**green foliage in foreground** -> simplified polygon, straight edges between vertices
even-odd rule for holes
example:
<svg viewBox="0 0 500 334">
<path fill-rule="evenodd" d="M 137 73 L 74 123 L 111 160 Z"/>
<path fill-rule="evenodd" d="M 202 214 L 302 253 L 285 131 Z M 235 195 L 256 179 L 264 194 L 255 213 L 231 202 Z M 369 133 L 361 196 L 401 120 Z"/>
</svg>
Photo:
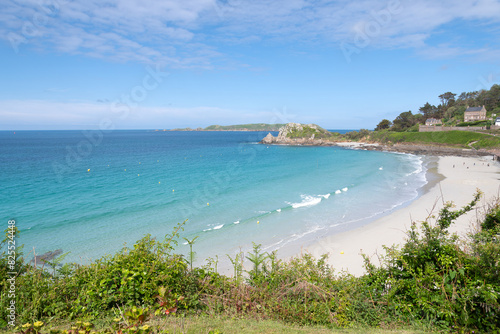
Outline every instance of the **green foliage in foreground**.
<svg viewBox="0 0 500 334">
<path fill-rule="evenodd" d="M 245 257 L 242 253 L 233 260 L 236 278 L 220 275 L 211 266 L 189 269 L 188 261 L 173 252 L 173 244 L 182 228 L 181 224 L 161 242 L 147 236 L 140 240 L 130 249 L 126 248 L 111 257 L 105 257 L 87 265 L 72 265 L 56 266 L 54 262 L 43 267 L 35 267 L 18 257 L 15 261 L 20 274 L 16 277 L 16 317 L 17 331 L 24 333 L 88 333 L 92 331 L 120 333 L 167 333 L 172 319 L 197 316 L 214 318 L 274 321 L 294 326 L 308 326 L 306 332 L 315 332 L 319 327 L 332 329 L 353 328 L 365 329 L 374 328 L 391 329 L 407 327 L 428 331 L 439 330 L 468 333 L 472 331 L 494 333 L 500 331 L 500 207 L 498 203 L 491 207 L 479 232 L 471 235 L 466 245 L 447 232 L 448 228 L 460 216 L 473 208 L 479 199 L 478 193 L 470 204 L 453 212 L 451 203 L 447 204 L 433 221 L 425 221 L 418 227 L 415 223 L 408 233 L 408 241 L 400 248 L 390 247 L 381 267 L 376 267 L 366 260 L 367 275 L 357 278 L 344 273 L 338 274 L 327 264 L 325 255 L 318 260 L 307 254 L 287 261 L 278 260 L 275 254 L 263 253 L 258 244 L 246 257 L 254 266 L 244 275 L 239 262 Z M 0 320 L 7 319 L 10 300 L 8 296 L 9 283 L 1 282 Z M 7 273 L 9 264 L 4 251 L 0 264 L 0 270 Z M 210 333 L 221 333 L 221 328 L 211 328 Z M 70 324 L 59 326 L 61 321 Z M 233 331 L 224 327 L 225 332 Z"/>
<path fill-rule="evenodd" d="M 472 146 L 477 149 L 484 148 L 500 147 L 500 138 L 486 134 L 474 132 L 462 131 L 423 132 L 402 132 L 378 131 L 371 133 L 371 138 L 372 140 L 384 143 L 402 143 L 447 145 L 457 147 L 470 148 L 468 145 L 475 142 Z"/>
</svg>

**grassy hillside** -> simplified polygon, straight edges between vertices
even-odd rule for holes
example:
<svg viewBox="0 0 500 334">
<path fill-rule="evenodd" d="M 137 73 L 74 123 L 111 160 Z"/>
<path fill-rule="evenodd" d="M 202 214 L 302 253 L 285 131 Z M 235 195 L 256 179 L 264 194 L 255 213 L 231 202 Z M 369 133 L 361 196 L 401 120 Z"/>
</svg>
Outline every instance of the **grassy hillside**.
<svg viewBox="0 0 500 334">
<path fill-rule="evenodd" d="M 473 147 L 477 149 L 483 148 L 488 149 L 500 147 L 500 137 L 490 135 L 481 133 L 464 131 L 423 132 L 403 132 L 377 131 L 370 134 L 370 138 L 375 141 L 385 143 L 403 143 L 424 144 L 428 145 L 431 144 L 444 145 L 456 147 L 469 148 L 469 143 Z"/>
<path fill-rule="evenodd" d="M 203 129 L 206 131 L 279 131 L 280 128 L 286 124 L 273 124 L 257 123 L 255 124 L 251 124 L 231 125 L 227 126 L 215 125 L 211 125 Z"/>
</svg>

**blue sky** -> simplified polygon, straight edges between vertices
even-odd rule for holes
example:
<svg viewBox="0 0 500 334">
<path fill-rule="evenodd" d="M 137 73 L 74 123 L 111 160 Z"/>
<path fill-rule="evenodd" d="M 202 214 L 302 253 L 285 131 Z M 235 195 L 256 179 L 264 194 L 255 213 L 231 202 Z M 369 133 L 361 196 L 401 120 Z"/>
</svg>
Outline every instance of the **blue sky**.
<svg viewBox="0 0 500 334">
<path fill-rule="evenodd" d="M 204 127 L 212 124 L 267 123 L 301 122 L 318 124 L 329 129 L 373 129 L 382 118 L 394 119 L 401 112 L 411 110 L 416 113 L 425 102 L 439 104 L 438 95 L 448 91 L 458 93 L 489 88 L 500 80 L 500 1 L 490 0 L 434 1 L 382 0 L 338 1 L 316 0 L 161 0 L 33 0 L 15 1 L 3 0 L 0 16 L 0 130 L 45 129 L 97 129 L 105 123 L 117 129 L 138 129 L 192 127 Z"/>
</svg>

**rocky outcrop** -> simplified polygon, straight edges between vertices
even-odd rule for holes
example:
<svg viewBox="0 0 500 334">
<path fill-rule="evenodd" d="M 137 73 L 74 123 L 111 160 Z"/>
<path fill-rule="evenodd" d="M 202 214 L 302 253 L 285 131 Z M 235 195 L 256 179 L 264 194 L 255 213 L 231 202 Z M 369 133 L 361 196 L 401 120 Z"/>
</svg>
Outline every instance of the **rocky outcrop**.
<svg viewBox="0 0 500 334">
<path fill-rule="evenodd" d="M 278 139 L 275 137 L 270 133 L 267 133 L 269 134 L 261 141 L 261 143 L 266 144 L 272 144 L 276 142 L 274 141 Z"/>
<path fill-rule="evenodd" d="M 275 137 L 270 133 L 260 142 L 264 144 L 299 145 L 312 145 L 317 146 L 332 145 L 336 144 L 330 140 L 333 134 L 315 124 L 310 124 L 288 123 L 280 129 L 277 137 Z"/>
<path fill-rule="evenodd" d="M 55 258 L 63 253 L 62 249 L 58 249 L 56 250 L 47 252 L 41 255 L 37 255 L 30 261 L 33 263 L 37 264 L 42 264 L 46 262 L 49 262 Z"/>
</svg>

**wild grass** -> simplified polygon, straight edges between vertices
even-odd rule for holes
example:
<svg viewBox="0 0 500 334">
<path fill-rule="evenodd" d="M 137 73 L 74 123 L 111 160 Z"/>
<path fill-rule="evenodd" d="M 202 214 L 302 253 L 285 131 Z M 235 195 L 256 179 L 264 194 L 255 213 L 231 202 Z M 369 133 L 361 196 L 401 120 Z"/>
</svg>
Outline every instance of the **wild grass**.
<svg viewBox="0 0 500 334">
<path fill-rule="evenodd" d="M 402 132 L 379 131 L 371 133 L 371 139 L 377 141 L 388 143 L 404 143 L 445 145 L 466 148 L 471 148 L 467 145 L 473 143 L 474 148 L 478 149 L 483 148 L 487 149 L 488 148 L 500 147 L 500 137 L 497 137 L 483 133 L 464 131 L 453 131 L 431 132 Z"/>
</svg>

